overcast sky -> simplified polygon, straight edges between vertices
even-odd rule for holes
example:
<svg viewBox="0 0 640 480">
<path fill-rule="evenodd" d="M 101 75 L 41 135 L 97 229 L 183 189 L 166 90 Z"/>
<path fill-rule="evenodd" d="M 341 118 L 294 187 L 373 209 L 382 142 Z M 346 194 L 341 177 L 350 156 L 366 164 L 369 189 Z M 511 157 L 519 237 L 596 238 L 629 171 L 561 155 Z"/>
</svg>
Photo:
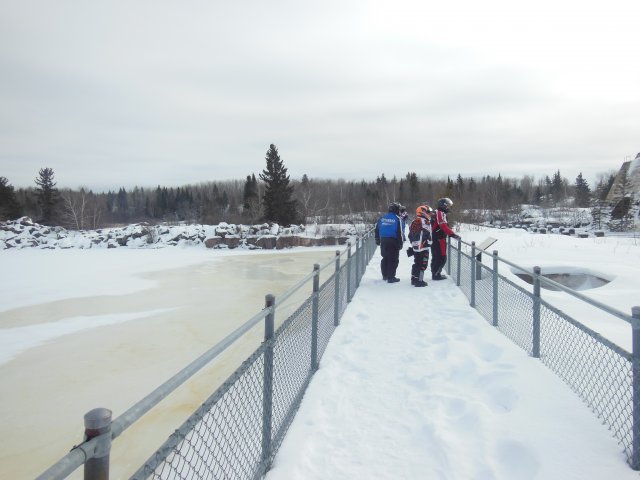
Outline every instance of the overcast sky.
<svg viewBox="0 0 640 480">
<path fill-rule="evenodd" d="M 292 177 L 372 179 L 384 172 L 389 177 L 415 171 L 419 176 L 550 175 L 558 169 L 572 182 L 580 171 L 591 181 L 598 173 L 618 169 L 624 160 L 640 152 L 640 0 L 435 1 L 423 0 L 224 1 L 0 0 L 0 174 L 16 187 L 31 186 L 41 167 L 53 167 L 59 187 L 106 189 L 135 186 L 178 185 L 225 179 L 241 179 L 264 168 L 266 150 L 274 142 Z"/>
</svg>

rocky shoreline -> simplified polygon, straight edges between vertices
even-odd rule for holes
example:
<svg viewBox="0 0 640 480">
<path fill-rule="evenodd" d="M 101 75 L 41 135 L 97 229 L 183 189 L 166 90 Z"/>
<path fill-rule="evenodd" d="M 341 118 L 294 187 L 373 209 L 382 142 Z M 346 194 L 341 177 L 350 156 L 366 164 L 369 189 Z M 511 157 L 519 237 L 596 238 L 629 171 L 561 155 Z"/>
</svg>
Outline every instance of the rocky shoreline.
<svg viewBox="0 0 640 480">
<path fill-rule="evenodd" d="M 239 225 L 223 223 L 216 225 L 151 225 L 144 223 L 94 230 L 68 230 L 62 227 L 45 226 L 34 222 L 29 217 L 23 217 L 17 220 L 0 223 L 0 250 L 11 249 L 36 248 L 42 249 L 95 248 L 160 248 L 172 246 L 201 246 L 214 249 L 280 249 L 298 247 L 345 245 L 348 240 L 367 230 L 368 226 L 349 224 L 319 225 L 305 226 L 301 225 L 285 227 L 272 223 L 265 223 L 258 225 Z"/>
</svg>

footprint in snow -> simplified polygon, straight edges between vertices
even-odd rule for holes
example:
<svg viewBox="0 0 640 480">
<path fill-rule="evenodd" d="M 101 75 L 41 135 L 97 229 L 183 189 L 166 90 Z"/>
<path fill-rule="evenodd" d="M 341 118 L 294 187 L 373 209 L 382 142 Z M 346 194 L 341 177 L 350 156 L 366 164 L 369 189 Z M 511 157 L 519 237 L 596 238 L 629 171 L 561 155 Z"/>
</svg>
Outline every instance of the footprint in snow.
<svg viewBox="0 0 640 480">
<path fill-rule="evenodd" d="M 488 344 L 480 344 L 475 346 L 476 351 L 478 352 L 478 356 L 483 360 L 488 362 L 492 362 L 498 359 L 503 353 L 503 349 L 499 346 L 486 343 Z"/>
<path fill-rule="evenodd" d="M 497 413 L 506 413 L 512 411 L 517 404 L 519 398 L 517 393 L 510 385 L 513 374 L 505 372 L 495 372 L 480 376 L 477 383 L 486 395 L 488 407 Z"/>
<path fill-rule="evenodd" d="M 534 452 L 529 449 L 522 443 L 515 440 L 510 439 L 498 442 L 496 446 L 496 455 L 499 460 L 496 464 L 501 472 L 503 478 L 516 478 L 524 480 L 538 478 L 538 474 L 540 467 L 540 463 Z"/>
</svg>

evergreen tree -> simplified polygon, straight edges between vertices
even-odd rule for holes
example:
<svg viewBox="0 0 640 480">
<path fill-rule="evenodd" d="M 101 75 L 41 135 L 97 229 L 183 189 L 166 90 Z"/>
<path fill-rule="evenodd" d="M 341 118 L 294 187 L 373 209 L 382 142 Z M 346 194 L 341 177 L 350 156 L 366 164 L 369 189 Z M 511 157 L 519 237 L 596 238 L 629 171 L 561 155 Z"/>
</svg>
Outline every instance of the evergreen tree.
<svg viewBox="0 0 640 480">
<path fill-rule="evenodd" d="M 39 175 L 35 180 L 35 182 L 38 187 L 36 190 L 37 201 L 41 212 L 41 219 L 38 221 L 43 224 L 52 224 L 56 217 L 59 205 L 59 193 L 55 186 L 53 169 L 49 168 L 44 168 L 39 170 Z"/>
<path fill-rule="evenodd" d="M 116 210 L 119 218 L 123 221 L 127 221 L 129 217 L 129 208 L 128 195 L 126 190 L 122 186 L 118 192 L 116 199 Z"/>
<path fill-rule="evenodd" d="M 405 204 L 407 199 L 405 184 L 405 183 L 404 179 L 400 179 L 397 199 L 401 204 Z"/>
<path fill-rule="evenodd" d="M 464 181 L 461 175 L 462 174 L 458 174 L 455 185 L 454 194 L 455 199 L 458 201 L 458 205 L 460 205 L 460 200 L 461 202 L 464 196 L 465 186 Z"/>
<path fill-rule="evenodd" d="M 12 220 L 21 217 L 21 209 L 16 196 L 13 186 L 9 184 L 7 177 L 0 176 L 0 220 Z"/>
<path fill-rule="evenodd" d="M 282 225 L 288 225 L 295 222 L 297 218 L 296 209 L 296 203 L 293 197 L 293 187 L 290 183 L 290 179 L 287 173 L 287 169 L 281 160 L 276 146 L 271 144 L 265 158 L 266 162 L 266 169 L 259 175 L 261 180 L 265 181 L 265 191 L 263 197 L 264 213 L 267 220 L 275 222 Z"/>
<path fill-rule="evenodd" d="M 247 215 L 251 215 L 259 206 L 259 196 L 257 180 L 254 173 L 251 175 L 246 177 L 243 194 L 243 212 Z"/>
<path fill-rule="evenodd" d="M 578 207 L 589 207 L 591 192 L 588 183 L 583 177 L 581 171 L 576 178 L 575 189 L 575 205 Z"/>
<path fill-rule="evenodd" d="M 550 192 L 552 195 L 554 204 L 556 204 L 562 200 L 566 197 L 565 192 L 565 183 L 561 175 L 559 170 L 554 174 L 552 182 L 551 180 Z"/>
<path fill-rule="evenodd" d="M 446 197 L 448 198 L 453 197 L 454 187 L 453 181 L 451 180 L 449 176 L 448 176 L 444 190 L 441 195 L 441 197 Z"/>
<path fill-rule="evenodd" d="M 412 205 L 417 204 L 419 200 L 419 196 L 420 188 L 419 181 L 416 172 L 410 172 L 406 174 L 406 180 L 408 184 L 409 188 L 409 201 Z"/>
<path fill-rule="evenodd" d="M 609 222 L 609 214 L 606 207 L 606 196 L 610 187 L 604 182 L 600 182 L 596 187 L 591 203 L 591 213 L 593 226 L 598 229 L 600 229 Z"/>
</svg>

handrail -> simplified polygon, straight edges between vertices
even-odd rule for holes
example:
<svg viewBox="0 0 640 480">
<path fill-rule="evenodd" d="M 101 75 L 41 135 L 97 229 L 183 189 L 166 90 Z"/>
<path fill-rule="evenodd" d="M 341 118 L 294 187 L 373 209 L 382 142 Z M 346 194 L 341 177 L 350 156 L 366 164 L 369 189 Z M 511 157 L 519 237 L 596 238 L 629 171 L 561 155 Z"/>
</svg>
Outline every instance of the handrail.
<svg viewBox="0 0 640 480">
<path fill-rule="evenodd" d="M 268 315 L 273 312 L 276 306 L 281 304 L 321 271 L 331 265 L 335 265 L 335 259 L 332 259 L 318 270 L 314 270 L 295 285 L 276 298 L 273 305 L 264 308 L 210 349 L 131 407 L 112 422 L 110 435 L 112 440 L 121 435 L 124 431 L 196 373 L 220 354 Z M 104 434 L 77 445 L 68 453 L 35 479 L 39 480 L 60 479 L 66 477 L 97 454 L 97 448 L 103 440 Z M 349 241 L 348 246 L 340 253 L 340 257 L 349 251 L 353 245 Z M 365 238 L 371 235 L 372 229 L 357 238 Z"/>
<path fill-rule="evenodd" d="M 314 270 L 306 276 L 295 285 L 284 292 L 278 296 L 275 300 L 274 306 L 280 305 L 291 296 L 306 284 L 309 280 L 318 275 L 322 271 L 330 266 L 335 265 L 335 258 L 328 261 L 317 270 Z M 340 257 L 349 251 L 352 246 L 350 242 L 348 242 L 348 246 L 339 254 L 339 258 Z M 361 238 L 364 238 L 372 233 L 370 231 L 365 233 Z"/>
<path fill-rule="evenodd" d="M 625 321 L 632 325 L 639 321 L 632 316 L 591 298 L 559 283 L 540 275 L 540 282 L 559 290 L 563 291 L 576 298 L 604 311 Z M 531 274 L 533 279 L 536 274 L 534 270 L 522 267 L 503 258 L 498 255 L 498 260 L 512 267 L 529 274 Z M 476 246 L 475 247 L 476 252 L 482 252 L 487 253 L 491 257 L 493 254 L 483 249 L 481 249 Z M 473 248 L 473 245 L 460 239 L 459 242 Z"/>
</svg>

